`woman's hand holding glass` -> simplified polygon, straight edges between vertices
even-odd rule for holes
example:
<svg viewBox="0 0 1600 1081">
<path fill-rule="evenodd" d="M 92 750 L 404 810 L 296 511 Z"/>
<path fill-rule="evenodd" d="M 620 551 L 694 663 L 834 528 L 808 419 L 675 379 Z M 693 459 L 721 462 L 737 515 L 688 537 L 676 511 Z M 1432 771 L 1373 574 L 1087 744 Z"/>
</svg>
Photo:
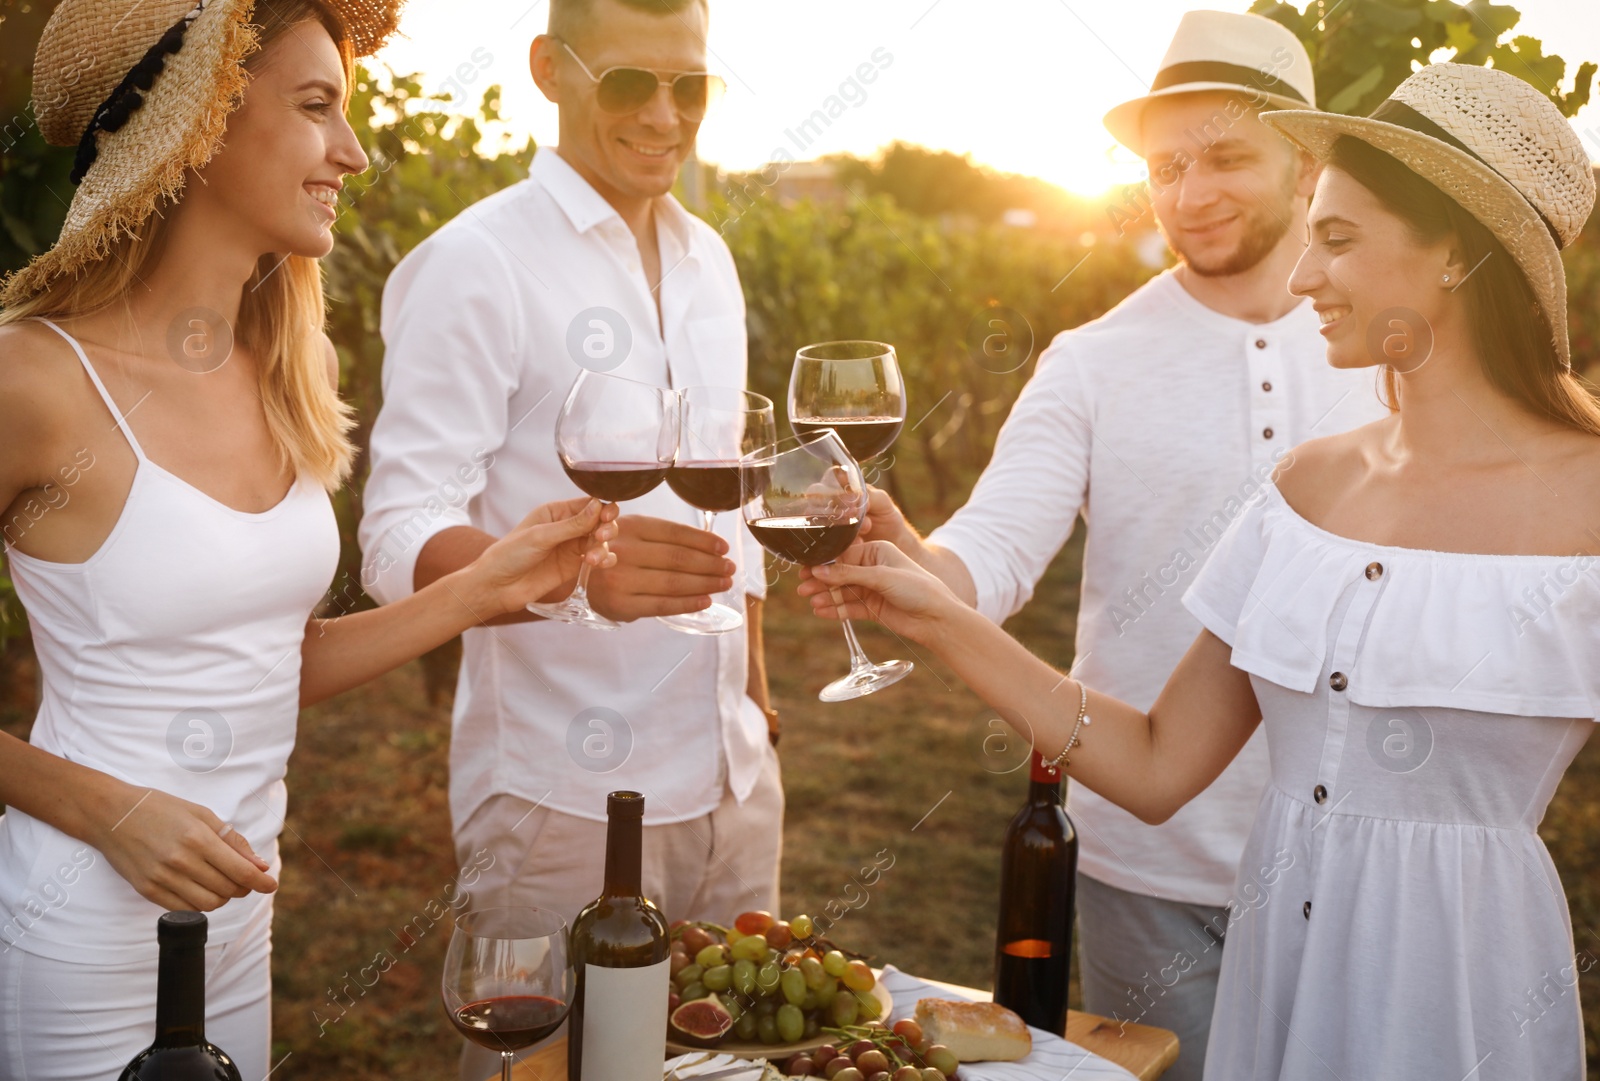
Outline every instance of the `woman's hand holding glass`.
<svg viewBox="0 0 1600 1081">
<path fill-rule="evenodd" d="M 943 582 L 887 541 L 874 541 L 854 544 L 829 565 L 801 568 L 800 595 L 808 598 L 816 615 L 836 620 L 873 619 L 901 636 L 921 644 L 931 644 L 960 614 L 973 612 Z"/>
<path fill-rule="evenodd" d="M 616 557 L 606 545 L 617 536 L 618 507 L 586 496 L 540 505 L 512 530 L 485 551 L 462 572 L 470 582 L 468 602 L 483 620 L 524 609 L 528 604 L 570 591 L 584 565 L 601 570 L 615 565 Z"/>
</svg>

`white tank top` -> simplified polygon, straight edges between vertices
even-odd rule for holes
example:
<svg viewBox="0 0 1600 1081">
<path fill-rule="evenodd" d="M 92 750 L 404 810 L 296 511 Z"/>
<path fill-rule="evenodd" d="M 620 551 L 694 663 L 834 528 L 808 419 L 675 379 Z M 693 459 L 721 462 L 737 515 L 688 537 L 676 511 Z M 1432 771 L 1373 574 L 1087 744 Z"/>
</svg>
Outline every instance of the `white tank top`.
<svg viewBox="0 0 1600 1081">
<path fill-rule="evenodd" d="M 278 505 L 259 514 L 234 511 L 149 460 L 79 344 L 53 323 L 41 320 L 70 344 L 137 458 L 134 477 L 119 518 L 101 547 L 83 563 L 62 564 L 7 549 L 15 588 L 26 609 L 43 679 L 42 701 L 30 737 L 31 744 L 144 789 L 156 789 L 205 806 L 240 832 L 278 874 L 277 841 L 286 807 L 284 776 L 296 731 L 302 644 L 307 620 L 335 573 L 341 545 L 330 500 L 320 485 L 302 475 Z M 140 897 L 98 851 L 29 816 L 12 809 L 0 817 L 0 950 L 13 947 L 58 960 L 104 964 L 154 958 L 160 907 Z M 253 892 L 210 913 L 209 942 L 229 942 L 270 897 Z"/>
</svg>

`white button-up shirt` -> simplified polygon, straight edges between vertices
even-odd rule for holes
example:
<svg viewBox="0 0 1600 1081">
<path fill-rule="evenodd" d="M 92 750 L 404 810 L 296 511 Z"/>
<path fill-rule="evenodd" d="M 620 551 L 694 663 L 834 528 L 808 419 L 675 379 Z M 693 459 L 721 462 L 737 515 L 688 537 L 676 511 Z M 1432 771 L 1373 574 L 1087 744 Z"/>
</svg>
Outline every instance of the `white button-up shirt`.
<svg viewBox="0 0 1600 1081">
<path fill-rule="evenodd" d="M 975 581 L 979 611 L 998 622 L 1020 609 L 1072 531 L 1080 510 L 1088 523 L 1073 673 L 1089 686 L 1147 711 L 1201 628 L 1179 603 L 1183 591 L 1220 536 L 1291 448 L 1307 439 L 1340 432 L 1383 416 L 1371 371 L 1340 371 L 1329 367 L 1316 315 L 1307 301 L 1273 323 L 1253 324 L 1224 315 L 1195 300 L 1170 270 L 1151 280 L 1098 320 L 1056 336 L 1014 407 L 968 503 L 928 539 L 960 556 Z M 1071 786 L 1069 804 L 1079 831 L 1079 868 L 1089 876 L 1127 891 L 1216 907 L 1226 903 L 1268 772 L 1264 732 L 1258 731 L 1220 778 L 1164 824 L 1150 826 L 1079 784 Z M 1076 713 L 1075 697 L 1060 703 L 1061 712 Z"/>
<path fill-rule="evenodd" d="M 719 235 L 669 197 L 658 200 L 655 218 L 661 255 L 660 319 L 640 262 L 635 236 L 614 209 L 552 149 L 539 149 L 527 179 L 468 208 L 402 259 L 385 285 L 382 307 L 384 405 L 373 429 L 360 538 L 365 589 L 385 604 L 411 593 L 417 553 L 436 532 L 463 524 L 502 537 L 541 502 L 582 495 L 560 467 L 553 434 L 560 407 L 582 364 L 660 386 L 746 385 L 745 309 L 734 263 Z M 711 812 L 727 786 L 741 802 L 755 785 L 767 741 L 765 718 L 746 694 L 746 633 L 691 636 L 644 618 L 607 633 L 546 621 L 468 629 L 454 706 L 450 791 L 452 815 L 458 827 L 489 795 L 510 793 L 570 815 L 604 820 L 607 792 L 630 788 L 645 793 L 647 823 L 679 822 Z M 731 512 L 716 524 L 740 570 L 730 604 L 743 605 L 743 594 L 764 595 L 762 555 Z M 622 510 L 700 526 L 702 516 L 662 485 Z"/>
</svg>

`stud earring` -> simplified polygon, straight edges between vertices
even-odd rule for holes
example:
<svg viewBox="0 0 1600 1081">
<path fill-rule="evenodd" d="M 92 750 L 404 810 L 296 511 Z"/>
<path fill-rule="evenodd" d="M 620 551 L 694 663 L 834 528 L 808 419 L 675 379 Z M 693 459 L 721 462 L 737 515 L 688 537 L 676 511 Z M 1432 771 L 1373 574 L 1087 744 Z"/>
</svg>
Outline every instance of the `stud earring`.
<svg viewBox="0 0 1600 1081">
<path fill-rule="evenodd" d="M 1448 274 L 1444 274 L 1442 278 L 1443 283 L 1448 284 L 1451 280 L 1451 276 Z"/>
</svg>

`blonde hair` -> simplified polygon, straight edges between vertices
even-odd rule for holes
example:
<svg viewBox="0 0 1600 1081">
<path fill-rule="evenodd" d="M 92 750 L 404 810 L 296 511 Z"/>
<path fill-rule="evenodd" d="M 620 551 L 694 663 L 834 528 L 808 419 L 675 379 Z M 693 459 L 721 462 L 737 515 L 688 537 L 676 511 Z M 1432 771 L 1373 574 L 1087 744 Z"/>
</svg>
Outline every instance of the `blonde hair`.
<svg viewBox="0 0 1600 1081">
<path fill-rule="evenodd" d="M 270 254 L 261 257 L 242 292 L 234 343 L 249 349 L 258 366 L 258 388 L 268 429 L 282 464 L 297 474 L 308 474 L 330 491 L 338 488 L 350 473 L 356 451 L 347 434 L 356 425 L 352 409 L 329 383 L 322 333 L 326 316 L 320 259 L 293 255 L 282 260 Z M 32 295 L 0 310 L 0 326 L 36 317 L 60 319 L 93 314 L 125 301 L 130 291 L 162 257 L 167 223 L 163 213 L 176 203 L 164 199 L 136 234 L 121 235 L 110 243 L 107 255 L 71 275 L 56 277 Z M 294 24 L 315 18 L 333 35 L 343 60 L 347 87 L 352 83 L 354 57 L 346 31 L 333 13 L 313 0 L 259 0 L 252 16 L 262 49 Z M 263 53 L 258 50 L 244 64 L 248 70 Z"/>
</svg>

